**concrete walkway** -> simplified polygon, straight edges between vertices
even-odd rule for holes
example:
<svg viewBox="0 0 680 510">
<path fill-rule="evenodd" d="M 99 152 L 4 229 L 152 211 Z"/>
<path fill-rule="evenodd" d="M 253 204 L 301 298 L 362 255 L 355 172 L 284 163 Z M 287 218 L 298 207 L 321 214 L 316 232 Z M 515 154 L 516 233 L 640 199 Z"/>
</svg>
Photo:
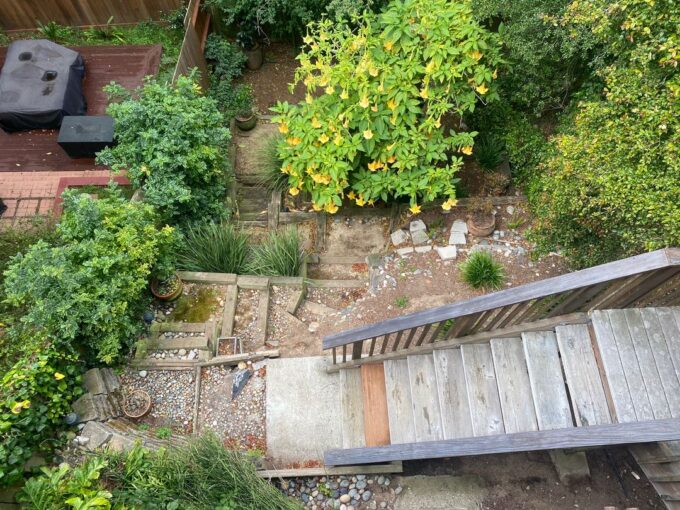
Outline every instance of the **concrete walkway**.
<svg viewBox="0 0 680 510">
<path fill-rule="evenodd" d="M 302 465 L 306 462 L 323 462 L 323 454 L 325 450 L 340 447 L 342 442 L 341 431 L 340 381 L 338 373 L 328 374 L 325 367 L 331 362 L 325 357 L 270 359 L 267 364 L 266 415 L 267 423 L 267 454 L 282 468 L 294 463 Z"/>
</svg>

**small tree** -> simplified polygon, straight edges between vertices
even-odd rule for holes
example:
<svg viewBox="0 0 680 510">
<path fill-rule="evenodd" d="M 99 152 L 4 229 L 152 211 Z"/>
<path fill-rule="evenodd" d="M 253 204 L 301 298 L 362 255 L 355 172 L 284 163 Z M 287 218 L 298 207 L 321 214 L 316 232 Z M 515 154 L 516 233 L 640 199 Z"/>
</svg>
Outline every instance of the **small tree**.
<svg viewBox="0 0 680 510">
<path fill-rule="evenodd" d="M 223 125 L 223 118 L 214 100 L 203 96 L 200 88 L 191 77 L 180 76 L 174 85 L 164 84 L 149 80 L 137 91 L 135 99 L 119 85 L 111 84 L 105 88 L 112 99 L 123 99 L 110 105 L 107 111 L 116 121 L 115 132 L 116 145 L 99 153 L 98 161 L 109 166 L 116 171 L 124 171 L 135 187 L 143 189 L 145 201 L 155 206 L 166 220 L 175 223 L 201 218 L 213 218 L 225 216 L 224 202 L 226 191 L 226 148 L 231 134 Z"/>
<path fill-rule="evenodd" d="M 474 109 L 477 99 L 487 101 L 498 97 L 492 85 L 500 59 L 498 38 L 480 26 L 473 18 L 469 0 L 405 0 L 392 2 L 381 15 L 364 14 L 355 30 L 326 21 L 311 25 L 311 34 L 304 38 L 306 45 L 295 80 L 304 82 L 307 90 L 306 102 L 294 106 L 281 102 L 273 109 L 279 114 L 274 118 L 284 136 L 278 148 L 284 164 L 281 170 L 289 176 L 290 193 L 295 196 L 302 190 L 311 192 L 315 209 L 335 213 L 346 195 L 360 206 L 402 197 L 408 199 L 413 213 L 420 211 L 419 202 L 445 196 L 444 209 L 455 204 L 455 173 L 462 163 L 460 153 L 471 154 L 474 134 L 455 129 L 445 133 L 446 115 L 451 113 L 458 117 Z"/>
</svg>

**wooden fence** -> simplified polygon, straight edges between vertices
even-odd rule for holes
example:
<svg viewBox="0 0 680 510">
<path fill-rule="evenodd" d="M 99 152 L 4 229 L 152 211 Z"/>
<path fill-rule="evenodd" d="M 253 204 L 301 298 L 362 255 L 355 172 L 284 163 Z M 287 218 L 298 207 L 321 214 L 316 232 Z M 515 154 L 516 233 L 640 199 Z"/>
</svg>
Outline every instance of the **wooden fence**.
<svg viewBox="0 0 680 510">
<path fill-rule="evenodd" d="M 150 19 L 159 20 L 161 13 L 179 8 L 183 0 L 0 0 L 0 27 L 6 31 L 15 30 L 29 30 L 37 28 L 37 22 L 46 23 L 53 21 L 63 25 L 78 26 L 105 25 L 112 16 L 114 24 L 131 24 Z"/>
<path fill-rule="evenodd" d="M 402 357 L 417 349 L 422 350 L 465 343 L 465 337 L 470 341 L 480 339 L 478 335 L 534 321 L 598 309 L 612 309 L 645 306 L 671 306 L 680 304 L 680 248 L 668 248 L 497 292 L 468 300 L 391 319 L 328 336 L 323 339 L 323 349 L 332 349 L 333 370 L 394 357 Z"/>
<path fill-rule="evenodd" d="M 181 75 L 186 75 L 194 68 L 198 69 L 200 76 L 199 82 L 205 91 L 209 86 L 209 79 L 207 65 L 203 52 L 206 39 L 210 24 L 210 15 L 204 11 L 200 9 L 200 0 L 190 0 L 184 22 L 185 28 L 185 33 L 177 64 L 173 74 L 173 82 Z"/>
</svg>

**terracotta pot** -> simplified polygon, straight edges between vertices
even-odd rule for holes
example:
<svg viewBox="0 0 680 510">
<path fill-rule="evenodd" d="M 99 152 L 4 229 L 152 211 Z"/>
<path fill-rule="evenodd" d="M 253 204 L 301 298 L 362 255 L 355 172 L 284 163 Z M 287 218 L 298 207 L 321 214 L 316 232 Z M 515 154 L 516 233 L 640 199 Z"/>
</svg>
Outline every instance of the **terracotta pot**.
<svg viewBox="0 0 680 510">
<path fill-rule="evenodd" d="M 243 49 L 244 52 L 247 58 L 246 65 L 248 69 L 252 70 L 256 70 L 262 67 L 263 63 L 263 52 L 262 48 L 258 43 L 251 49 Z"/>
<path fill-rule="evenodd" d="M 241 116 L 236 115 L 235 120 L 236 126 L 242 131 L 247 131 L 252 130 L 255 126 L 257 122 L 257 116 L 253 112 L 249 117 Z"/>
<path fill-rule="evenodd" d="M 490 215 L 480 216 L 472 215 L 468 217 L 468 229 L 470 234 L 476 237 L 485 237 L 491 235 L 495 229 L 495 215 L 489 214 Z"/>
<path fill-rule="evenodd" d="M 178 283 L 177 287 L 171 292 L 167 293 L 163 293 L 159 288 L 161 282 L 157 279 L 152 280 L 150 285 L 150 289 L 153 296 L 158 299 L 164 301 L 171 301 L 178 298 L 182 293 L 183 289 L 183 285 L 182 281 L 179 276 L 180 275 L 175 274 L 170 278 L 174 278 Z"/>
<path fill-rule="evenodd" d="M 151 400 L 149 395 L 146 391 L 140 390 L 136 390 L 125 397 L 123 404 L 123 412 L 127 417 L 135 419 L 141 418 L 149 412 L 151 405 Z"/>
</svg>

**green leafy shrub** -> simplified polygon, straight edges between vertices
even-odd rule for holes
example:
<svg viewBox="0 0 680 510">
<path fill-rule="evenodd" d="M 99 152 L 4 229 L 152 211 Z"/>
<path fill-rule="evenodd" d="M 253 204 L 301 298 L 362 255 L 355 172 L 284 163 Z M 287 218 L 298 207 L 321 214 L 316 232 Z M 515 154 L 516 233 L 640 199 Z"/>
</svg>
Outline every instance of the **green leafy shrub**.
<svg viewBox="0 0 680 510">
<path fill-rule="evenodd" d="M 205 58 L 213 62 L 213 74 L 221 80 L 225 80 L 230 81 L 237 77 L 241 76 L 247 58 L 243 51 L 233 44 L 221 36 L 215 33 L 211 33 L 206 40 L 205 51 Z"/>
<path fill-rule="evenodd" d="M 162 509 L 227 510 L 300 510 L 300 505 L 287 497 L 267 481 L 257 475 L 255 465 L 248 460 L 244 454 L 225 448 L 215 435 L 205 435 L 190 441 L 186 447 L 150 452 L 138 446 L 126 453 L 108 454 L 108 469 L 101 475 L 111 489 L 113 505 L 123 505 L 128 508 Z"/>
<path fill-rule="evenodd" d="M 23 312 L 20 322 L 7 333 L 11 338 L 41 330 L 60 348 L 77 347 L 93 358 L 109 363 L 116 359 L 123 345 L 132 342 L 142 326 L 139 319 L 147 298 L 145 293 L 152 271 L 160 276 L 169 274 L 173 268 L 169 253 L 174 242 L 174 233 L 171 227 L 157 228 L 158 217 L 152 206 L 144 203 L 127 201 L 121 196 L 95 200 L 76 191 L 69 191 L 64 194 L 64 211 L 58 229 L 59 242 L 53 245 L 38 240 L 25 254 L 17 256 L 5 274 L 4 290 L 7 302 Z"/>
<path fill-rule="evenodd" d="M 113 84 L 105 88 L 110 97 L 123 99 L 111 104 L 106 112 L 116 120 L 115 137 L 117 145 L 106 149 L 98 154 L 98 161 L 109 166 L 116 172 L 124 170 L 134 186 L 143 190 L 145 202 L 154 206 L 168 222 L 177 223 L 203 218 L 220 218 L 226 215 L 224 204 L 227 182 L 226 146 L 230 138 L 229 130 L 222 126 L 223 117 L 213 99 L 204 96 L 192 77 L 180 76 L 175 84 L 162 84 L 150 79 L 135 94 L 139 97 L 134 98 L 120 86 Z"/>
<path fill-rule="evenodd" d="M 215 100 L 218 107 L 224 116 L 225 123 L 229 122 L 240 112 L 253 110 L 253 94 L 252 87 L 247 84 L 240 84 L 236 85 L 228 80 L 221 80 L 212 75 L 210 89 L 208 93 L 211 98 Z"/>
<path fill-rule="evenodd" d="M 177 259 L 178 267 L 184 270 L 243 274 L 245 270 L 249 253 L 248 235 L 229 224 L 208 223 L 206 224 L 192 225 L 186 229 L 183 242 L 178 252 Z"/>
<path fill-rule="evenodd" d="M 505 278 L 505 273 L 502 264 L 496 261 L 490 253 L 486 251 L 477 251 L 470 254 L 465 262 L 460 265 L 463 280 L 472 287 L 476 289 L 497 289 L 501 287 Z"/>
<path fill-rule="evenodd" d="M 680 244 L 680 117 L 680 74 L 678 70 L 679 41 L 667 36 L 680 25 L 680 11 L 670 2 L 661 2 L 654 5 L 627 0 L 613 4 L 598 0 L 581 4 L 573 2 L 565 22 L 592 27 L 594 32 L 615 56 L 612 64 L 598 72 L 605 86 L 598 94 L 590 94 L 579 103 L 571 116 L 564 118 L 560 132 L 552 141 L 550 154 L 544 165 L 546 171 L 531 189 L 530 198 L 537 220 L 533 236 L 543 253 L 560 248 L 575 266 L 582 267 L 598 264 L 646 251 Z"/>
<path fill-rule="evenodd" d="M 75 356 L 57 352 L 50 344 L 45 336 L 34 353 L 17 361 L 11 369 L 4 374 L 0 383 L 0 486 L 5 486 L 13 483 L 22 477 L 24 464 L 37 450 L 48 451 L 53 444 L 57 442 L 56 432 L 63 424 L 64 417 L 70 410 L 71 399 L 80 393 L 80 377 Z"/>
<path fill-rule="evenodd" d="M 478 0 L 472 3 L 475 15 L 488 25 L 497 27 L 505 46 L 505 63 L 499 71 L 499 86 L 501 96 L 516 108 L 538 115 L 547 110 L 564 108 L 571 94 L 588 75 L 596 44 L 593 35 L 584 27 L 580 28 L 570 27 L 556 21 L 566 10 L 571 0 L 518 0 L 511 2 L 503 0 Z"/>
<path fill-rule="evenodd" d="M 346 196 L 360 205 L 397 199 L 409 200 L 413 214 L 420 211 L 419 203 L 445 196 L 444 209 L 450 209 L 456 202 L 454 173 L 462 166 L 462 158 L 454 153 L 472 154 L 473 133 L 443 129 L 444 114 L 460 115 L 474 109 L 478 100 L 487 101 L 497 98 L 493 82 L 500 59 L 500 44 L 498 37 L 480 26 L 472 17 L 470 1 L 426 0 L 392 2 L 380 15 L 365 14 L 356 30 L 326 20 L 311 26 L 296 74 L 296 81 L 305 83 L 307 91 L 306 101 L 294 106 L 281 102 L 273 109 L 278 115 L 274 118 L 285 137 L 279 147 L 292 196 L 306 190 L 311 193 L 314 209 L 336 213 Z"/>
<path fill-rule="evenodd" d="M 475 156 L 480 166 L 486 170 L 494 170 L 503 162 L 504 156 L 504 148 L 501 140 L 490 134 L 481 134 L 475 142 Z"/>
<path fill-rule="evenodd" d="M 64 462 L 56 468 L 42 468 L 43 475 L 30 478 L 18 495 L 18 500 L 33 510 L 63 510 L 100 508 L 106 510 L 111 508 L 111 493 L 101 488 L 99 481 L 100 475 L 107 462 L 97 456 L 86 460 L 82 465 L 72 468 Z"/>
<path fill-rule="evenodd" d="M 296 226 L 282 230 L 271 232 L 263 242 L 253 248 L 252 260 L 249 266 L 250 271 L 254 274 L 265 276 L 299 276 L 303 265 L 305 256 L 300 237 Z"/>
</svg>

